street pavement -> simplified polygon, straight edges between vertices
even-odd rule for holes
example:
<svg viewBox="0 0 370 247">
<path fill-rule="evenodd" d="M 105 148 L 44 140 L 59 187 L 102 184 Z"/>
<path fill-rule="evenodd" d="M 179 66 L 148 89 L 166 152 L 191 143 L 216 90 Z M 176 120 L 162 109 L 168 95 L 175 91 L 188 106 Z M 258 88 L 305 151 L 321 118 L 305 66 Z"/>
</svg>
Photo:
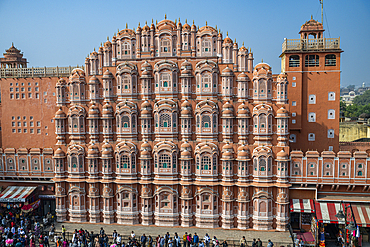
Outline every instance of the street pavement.
<svg viewBox="0 0 370 247">
<path fill-rule="evenodd" d="M 285 232 L 280 232 L 272 230 L 270 231 L 241 230 L 235 229 L 228 230 L 219 228 L 213 229 L 206 229 L 194 227 L 184 228 L 186 227 L 173 227 L 151 226 L 134 225 L 126 226 L 115 223 L 111 224 L 95 223 L 56 223 L 55 226 L 57 232 L 61 232 L 61 226 L 64 225 L 68 232 L 72 232 L 76 229 L 80 229 L 80 228 L 88 230 L 89 232 L 94 231 L 94 233 L 99 233 L 101 227 L 103 227 L 107 235 L 111 235 L 114 229 L 123 236 L 126 235 L 130 235 L 131 231 L 135 232 L 137 239 L 143 234 L 147 236 L 151 235 L 155 239 L 159 235 L 164 236 L 168 231 L 172 237 L 176 231 L 181 238 L 185 232 L 194 235 L 195 232 L 202 240 L 206 233 L 208 233 L 210 237 L 216 236 L 220 240 L 234 240 L 239 241 L 244 235 L 249 243 L 255 238 L 260 238 L 264 246 L 266 246 L 269 239 L 273 241 L 275 247 L 290 245 L 292 246 L 292 242 L 289 231 Z"/>
</svg>

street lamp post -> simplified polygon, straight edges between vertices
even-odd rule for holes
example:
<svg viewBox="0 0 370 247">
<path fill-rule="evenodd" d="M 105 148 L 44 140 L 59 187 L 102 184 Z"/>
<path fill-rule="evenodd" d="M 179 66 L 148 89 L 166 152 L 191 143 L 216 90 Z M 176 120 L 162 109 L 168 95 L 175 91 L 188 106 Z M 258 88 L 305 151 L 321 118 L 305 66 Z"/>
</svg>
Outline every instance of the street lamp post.
<svg viewBox="0 0 370 247">
<path fill-rule="evenodd" d="M 347 240 L 346 242 L 347 235 L 346 230 L 351 231 L 352 231 L 356 230 L 356 226 L 354 222 L 352 221 L 351 220 L 347 226 L 347 222 L 348 216 L 352 217 L 352 215 L 347 215 L 348 210 L 346 209 L 350 208 L 349 204 L 348 206 L 344 206 L 344 214 L 342 210 L 339 210 L 337 214 L 334 216 L 338 218 L 338 220 L 344 220 L 345 222 L 345 227 L 343 227 L 344 245 L 347 246 Z M 341 203 L 341 204 L 343 208 L 343 200 Z M 339 224 L 339 221 L 338 222 Z"/>
</svg>

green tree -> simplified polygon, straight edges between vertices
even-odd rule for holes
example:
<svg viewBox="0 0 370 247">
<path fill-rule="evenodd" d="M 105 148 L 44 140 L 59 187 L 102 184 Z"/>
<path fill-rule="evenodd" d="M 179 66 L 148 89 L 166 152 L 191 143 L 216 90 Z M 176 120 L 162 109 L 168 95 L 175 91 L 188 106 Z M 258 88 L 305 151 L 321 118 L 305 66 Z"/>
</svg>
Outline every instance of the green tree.
<svg viewBox="0 0 370 247">
<path fill-rule="evenodd" d="M 362 105 L 366 105 L 370 104 L 370 90 L 368 90 L 364 92 L 364 94 L 356 96 L 353 101 L 353 104 Z"/>
</svg>

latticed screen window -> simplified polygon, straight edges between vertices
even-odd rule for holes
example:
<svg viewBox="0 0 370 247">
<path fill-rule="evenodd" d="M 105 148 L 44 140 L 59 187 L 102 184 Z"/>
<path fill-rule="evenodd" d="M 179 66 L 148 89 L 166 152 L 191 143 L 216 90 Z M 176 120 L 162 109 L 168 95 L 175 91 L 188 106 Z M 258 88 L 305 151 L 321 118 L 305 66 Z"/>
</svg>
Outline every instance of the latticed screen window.
<svg viewBox="0 0 370 247">
<path fill-rule="evenodd" d="M 173 154 L 172 163 L 172 168 L 176 168 L 177 161 L 176 154 Z"/>
<path fill-rule="evenodd" d="M 173 117 L 173 127 L 176 127 L 176 117 Z"/>
<path fill-rule="evenodd" d="M 129 89 L 130 87 L 130 80 L 129 76 L 124 76 L 123 79 L 123 86 L 122 84 L 123 88 L 124 89 Z"/>
<path fill-rule="evenodd" d="M 260 158 L 259 163 L 260 171 L 265 171 L 266 169 L 266 160 L 264 158 Z"/>
<path fill-rule="evenodd" d="M 197 127 L 199 127 L 200 123 L 200 118 L 198 114 L 197 118 L 196 122 L 197 120 Z"/>
<path fill-rule="evenodd" d="M 136 119 L 134 115 L 132 115 L 131 119 L 132 117 L 132 127 L 135 128 L 136 124 Z"/>
<path fill-rule="evenodd" d="M 203 40 L 202 44 L 203 50 L 205 53 L 206 51 L 206 53 L 211 51 L 211 41 L 208 39 L 204 40 Z"/>
<path fill-rule="evenodd" d="M 159 168 L 171 168 L 171 160 L 170 156 L 166 154 L 162 154 L 159 158 Z"/>
<path fill-rule="evenodd" d="M 136 161 L 135 155 L 133 153 L 131 156 L 131 163 L 132 167 L 131 165 L 132 169 L 135 169 Z"/>
<path fill-rule="evenodd" d="M 203 156 L 201 162 L 201 170 L 211 170 L 211 166 L 212 166 L 210 157 L 208 156 Z"/>
<path fill-rule="evenodd" d="M 129 117 L 127 116 L 123 116 L 122 119 L 122 127 L 125 128 L 129 128 L 130 127 L 129 122 L 130 124 Z"/>
<path fill-rule="evenodd" d="M 202 75 L 202 87 L 205 88 L 210 88 L 211 86 L 211 76 L 209 74 L 206 74 Z"/>
<path fill-rule="evenodd" d="M 217 167 L 217 158 L 214 154 L 213 159 L 213 170 L 216 171 Z"/>
<path fill-rule="evenodd" d="M 213 117 L 213 127 L 216 128 L 217 124 L 217 118 L 215 114 Z"/>
<path fill-rule="evenodd" d="M 169 73 L 162 73 L 161 76 L 160 83 L 161 81 L 161 86 L 164 87 L 168 87 L 169 85 L 170 80 L 170 76 Z"/>
<path fill-rule="evenodd" d="M 160 117 L 160 127 L 171 127 L 171 118 L 169 114 L 165 113 L 163 114 L 161 114 Z"/>
<path fill-rule="evenodd" d="M 79 160 L 80 168 L 82 168 L 83 162 L 83 157 L 81 156 L 79 156 Z"/>
<path fill-rule="evenodd" d="M 202 116 L 202 127 L 209 128 L 211 125 L 211 121 L 210 117 L 206 115 L 207 116 Z"/>
<path fill-rule="evenodd" d="M 122 45 L 122 53 L 123 55 L 127 55 L 130 54 L 130 47 L 131 49 L 130 43 L 126 42 Z"/>
<path fill-rule="evenodd" d="M 124 169 L 130 168 L 129 161 L 129 157 L 126 155 L 122 155 L 121 158 L 120 162 L 121 164 L 121 168 L 126 168 Z"/>
<path fill-rule="evenodd" d="M 166 39 L 165 39 L 161 41 L 161 51 L 164 52 L 169 52 L 170 50 L 170 41 Z"/>
<path fill-rule="evenodd" d="M 72 168 L 77 168 L 77 158 L 76 157 L 72 157 L 71 161 L 72 165 Z"/>
</svg>

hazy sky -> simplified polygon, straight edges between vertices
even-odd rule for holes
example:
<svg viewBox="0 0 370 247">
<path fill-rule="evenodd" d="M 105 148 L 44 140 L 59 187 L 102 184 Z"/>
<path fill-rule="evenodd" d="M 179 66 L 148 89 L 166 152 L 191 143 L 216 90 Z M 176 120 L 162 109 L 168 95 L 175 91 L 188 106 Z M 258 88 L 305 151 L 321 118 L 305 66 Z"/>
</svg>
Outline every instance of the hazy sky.
<svg viewBox="0 0 370 247">
<path fill-rule="evenodd" d="M 146 1 L 142 0 L 116 1 L 110 0 L 100 1 L 64 0 L 60 1 L 54 0 L 0 0 L 0 53 L 4 52 L 14 42 L 15 46 L 23 51 L 29 62 L 29 67 L 83 65 L 86 56 L 108 38 L 111 38 L 118 29 L 124 29 L 127 22 L 130 28 L 137 28 L 139 21 L 142 27 L 146 22 L 151 23 L 151 19 L 161 21 L 167 13 L 167 18 L 173 20 L 180 18 L 183 24 L 187 18 L 189 25 L 194 19 L 196 25 L 202 27 L 207 20 L 208 25 L 220 28 L 225 38 L 227 30 L 231 39 L 236 39 L 240 46 L 244 40 L 246 47 L 251 47 L 254 54 L 255 64 L 263 60 L 271 65 L 274 73 L 280 73 L 280 63 L 281 45 L 284 38 L 293 39 L 299 38 L 300 26 L 313 15 L 314 19 L 321 21 L 321 17 L 319 0 L 294 0 L 216 1 L 194 0 L 182 1 Z M 341 82 L 342 86 L 365 83 L 370 86 L 369 74 L 370 66 L 370 4 L 370 0 L 324 0 L 324 18 L 325 38 L 335 38 L 340 37 L 341 47 L 343 51 L 341 63 L 342 77 Z"/>
</svg>

